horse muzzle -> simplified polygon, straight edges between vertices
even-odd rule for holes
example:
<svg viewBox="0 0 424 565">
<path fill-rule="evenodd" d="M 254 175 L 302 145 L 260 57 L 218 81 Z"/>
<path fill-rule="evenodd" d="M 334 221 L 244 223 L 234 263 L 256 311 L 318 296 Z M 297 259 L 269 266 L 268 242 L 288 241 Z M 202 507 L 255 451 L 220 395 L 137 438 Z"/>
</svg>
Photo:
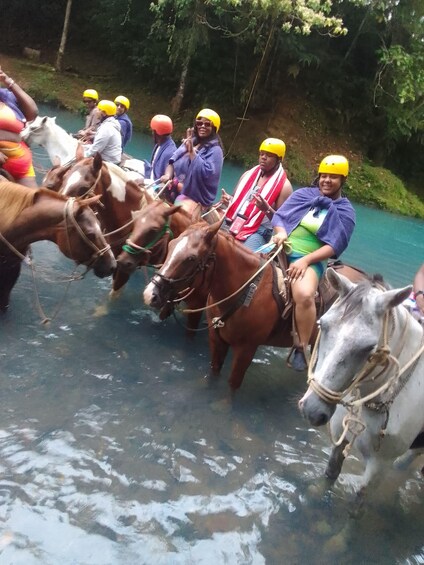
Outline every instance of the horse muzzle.
<svg viewBox="0 0 424 565">
<path fill-rule="evenodd" d="M 170 296 L 170 285 L 166 283 L 165 279 L 160 278 L 155 275 L 145 289 L 143 295 L 144 300 L 145 304 L 152 307 L 156 309 L 160 309 L 166 304 L 167 300 Z"/>
<path fill-rule="evenodd" d="M 148 264 L 151 252 L 147 250 L 143 253 L 136 255 L 132 255 L 124 251 L 120 253 L 117 259 L 117 263 L 118 269 L 127 274 L 132 274 L 137 268 Z"/>
<path fill-rule="evenodd" d="M 99 256 L 93 264 L 92 268 L 95 275 L 99 278 L 104 278 L 112 275 L 117 267 L 117 263 L 115 258 L 111 252 L 110 253 Z"/>
<path fill-rule="evenodd" d="M 324 425 L 330 420 L 335 411 L 336 405 L 327 403 L 323 400 L 314 392 L 309 389 L 308 390 L 299 402 L 298 407 L 303 417 L 307 419 L 312 426 L 317 427 Z"/>
</svg>

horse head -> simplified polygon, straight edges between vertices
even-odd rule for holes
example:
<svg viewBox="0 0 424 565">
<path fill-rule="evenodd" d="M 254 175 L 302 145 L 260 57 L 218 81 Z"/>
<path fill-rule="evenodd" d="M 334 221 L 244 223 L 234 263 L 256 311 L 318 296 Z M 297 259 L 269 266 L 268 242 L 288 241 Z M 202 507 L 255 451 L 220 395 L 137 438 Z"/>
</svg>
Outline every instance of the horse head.
<svg viewBox="0 0 424 565">
<path fill-rule="evenodd" d="M 45 148 L 53 165 L 57 159 L 60 164 L 64 164 L 75 158 L 78 142 L 62 128 L 56 124 L 56 118 L 46 116 L 42 117 L 38 116 L 32 121 L 27 124 L 21 134 L 22 138 L 29 144 L 37 144 Z"/>
<path fill-rule="evenodd" d="M 94 271 L 95 275 L 101 278 L 109 276 L 113 273 L 116 267 L 116 261 L 109 245 L 106 241 L 96 215 L 90 207 L 96 204 L 100 197 L 99 195 L 85 200 L 66 199 L 64 215 L 64 221 L 65 229 L 58 230 L 56 236 L 55 240 L 60 249 L 67 257 L 72 259 L 78 264 L 83 264 Z"/>
<path fill-rule="evenodd" d="M 106 168 L 103 168 L 103 160 L 98 152 L 94 157 L 83 158 L 78 160 L 68 167 L 63 167 L 62 181 L 60 191 L 60 193 L 66 196 L 82 197 L 89 196 L 96 194 L 103 173 L 107 174 Z"/>
<path fill-rule="evenodd" d="M 382 366 L 386 360 L 384 348 L 389 346 L 385 340 L 388 318 L 392 310 L 402 303 L 409 294 L 411 286 L 401 289 L 388 290 L 379 283 L 367 280 L 355 284 L 332 269 L 327 269 L 328 280 L 338 293 L 338 299 L 319 321 L 320 331 L 311 361 L 308 378 L 309 388 L 299 402 L 299 409 L 312 425 L 319 426 L 327 423 L 333 414 L 338 403 L 350 403 L 353 394 L 362 396 L 367 395 L 377 386 L 373 379 L 364 378 L 369 375 L 384 374 Z M 407 315 L 406 310 L 402 308 L 399 315 Z"/>
<path fill-rule="evenodd" d="M 179 206 L 170 206 L 160 200 L 154 200 L 146 194 L 148 204 L 141 211 L 134 214 L 134 222 L 132 232 L 125 244 L 122 251 L 117 259 L 118 269 L 130 274 L 138 267 L 145 265 L 152 259 L 155 263 L 162 262 L 163 258 L 166 253 L 166 244 L 170 237 L 173 237 L 169 221 L 171 216 L 182 211 Z M 160 257 L 158 251 L 162 252 Z"/>
<path fill-rule="evenodd" d="M 144 300 L 146 304 L 156 308 L 162 308 L 168 300 L 176 296 L 182 291 L 190 287 L 198 274 L 204 272 L 209 263 L 214 251 L 217 234 L 222 223 L 221 221 L 209 226 L 203 222 L 192 225 L 176 239 L 170 242 L 166 259 L 162 267 L 154 276 L 144 291 Z"/>
<path fill-rule="evenodd" d="M 42 186 L 54 191 L 59 192 L 62 186 L 65 174 L 69 171 L 73 164 L 71 163 L 62 167 L 60 164 L 55 164 L 52 168 L 48 170 L 42 181 Z"/>
</svg>

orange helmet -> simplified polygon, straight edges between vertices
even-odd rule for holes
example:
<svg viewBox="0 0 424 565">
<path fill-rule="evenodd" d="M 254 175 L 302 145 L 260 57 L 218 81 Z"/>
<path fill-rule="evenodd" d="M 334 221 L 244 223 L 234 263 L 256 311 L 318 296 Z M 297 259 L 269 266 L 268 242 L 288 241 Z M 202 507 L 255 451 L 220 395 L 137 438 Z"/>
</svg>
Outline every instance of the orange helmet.
<svg viewBox="0 0 424 565">
<path fill-rule="evenodd" d="M 170 117 L 163 115 L 159 114 L 154 116 L 151 120 L 150 125 L 151 129 L 155 131 L 159 135 L 167 135 L 172 133 L 173 129 L 173 123 Z"/>
</svg>

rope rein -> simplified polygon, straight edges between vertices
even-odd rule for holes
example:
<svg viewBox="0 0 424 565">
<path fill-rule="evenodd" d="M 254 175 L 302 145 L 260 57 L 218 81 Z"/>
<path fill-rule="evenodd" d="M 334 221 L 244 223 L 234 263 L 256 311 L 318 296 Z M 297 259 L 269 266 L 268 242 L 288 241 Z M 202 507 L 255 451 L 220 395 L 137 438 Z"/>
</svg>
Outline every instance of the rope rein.
<svg viewBox="0 0 424 565">
<path fill-rule="evenodd" d="M 277 249 L 265 262 L 243 285 L 230 295 L 225 298 L 214 303 L 201 308 L 193 309 L 183 309 L 182 312 L 186 314 L 190 313 L 194 313 L 206 311 L 219 305 L 229 300 L 238 294 L 252 282 L 266 267 L 282 249 L 283 247 L 281 244 Z"/>
</svg>

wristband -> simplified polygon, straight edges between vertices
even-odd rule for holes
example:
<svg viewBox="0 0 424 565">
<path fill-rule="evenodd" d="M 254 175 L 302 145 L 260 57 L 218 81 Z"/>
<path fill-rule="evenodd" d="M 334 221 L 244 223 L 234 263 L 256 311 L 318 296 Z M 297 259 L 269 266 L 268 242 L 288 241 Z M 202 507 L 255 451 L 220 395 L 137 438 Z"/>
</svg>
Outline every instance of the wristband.
<svg viewBox="0 0 424 565">
<path fill-rule="evenodd" d="M 10 91 L 11 89 L 15 83 L 15 80 L 12 80 L 7 87 Z"/>
</svg>

